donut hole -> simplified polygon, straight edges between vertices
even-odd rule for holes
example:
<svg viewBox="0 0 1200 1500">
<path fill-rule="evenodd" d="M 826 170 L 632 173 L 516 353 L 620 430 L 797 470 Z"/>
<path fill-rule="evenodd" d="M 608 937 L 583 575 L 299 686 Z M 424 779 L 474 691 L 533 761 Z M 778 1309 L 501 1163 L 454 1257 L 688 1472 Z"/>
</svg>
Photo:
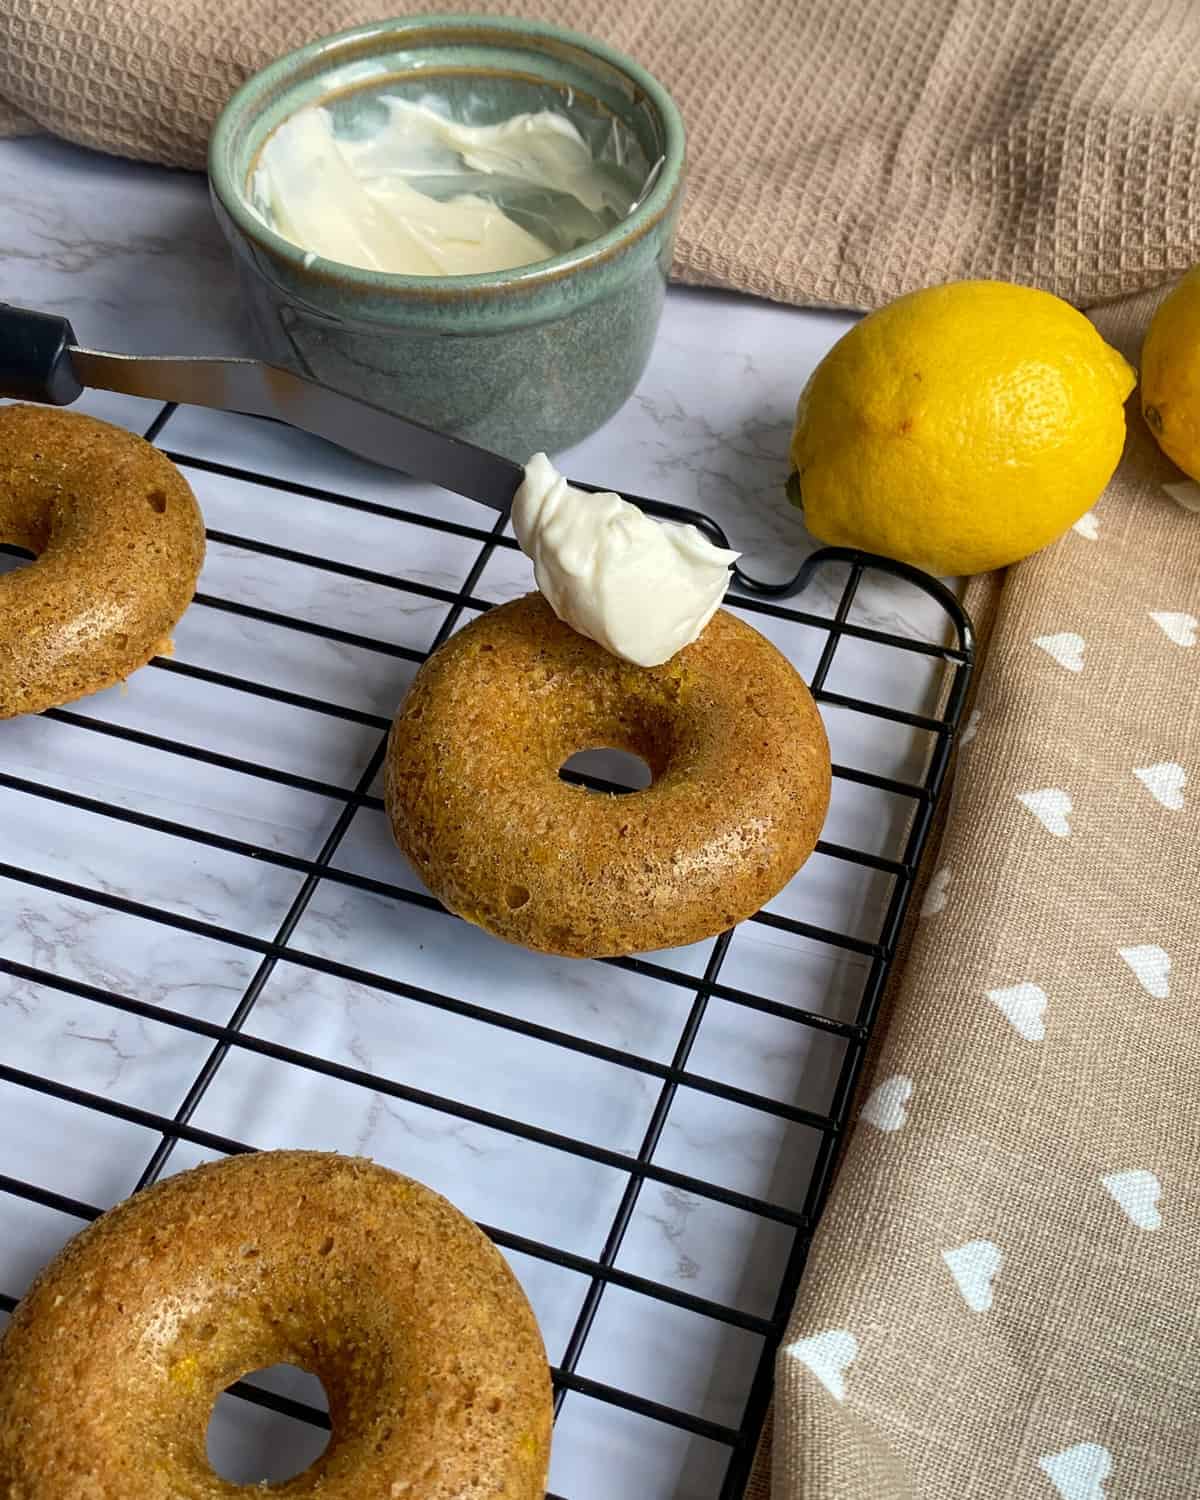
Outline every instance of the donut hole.
<svg viewBox="0 0 1200 1500">
<path fill-rule="evenodd" d="M 26 547 L 4 543 L 0 543 L 0 575 L 12 572 L 27 566 L 36 560 L 36 553 Z"/>
<path fill-rule="evenodd" d="M 284 1483 L 308 1471 L 323 1455 L 332 1436 L 328 1430 L 225 1391 L 215 1402 L 207 1429 L 206 1448 L 209 1466 L 224 1482 L 253 1487 Z M 296 1365 L 280 1364 L 249 1373 L 245 1378 L 252 1384 L 322 1409 L 328 1409 L 327 1392 L 317 1376 Z"/>
<path fill-rule="evenodd" d="M 559 769 L 558 776 L 565 781 L 586 785 L 590 782 L 602 782 L 603 786 L 590 789 L 611 794 L 625 795 L 648 788 L 654 780 L 651 766 L 640 756 L 625 749 L 601 746 L 582 750 L 569 757 Z"/>
</svg>

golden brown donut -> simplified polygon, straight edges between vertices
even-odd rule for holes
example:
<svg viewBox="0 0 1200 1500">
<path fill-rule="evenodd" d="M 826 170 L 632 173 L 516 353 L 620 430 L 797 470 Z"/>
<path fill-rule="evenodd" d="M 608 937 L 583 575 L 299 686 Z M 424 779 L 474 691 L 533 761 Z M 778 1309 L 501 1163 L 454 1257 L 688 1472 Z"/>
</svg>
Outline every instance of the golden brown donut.
<svg viewBox="0 0 1200 1500">
<path fill-rule="evenodd" d="M 431 890 L 449 909 L 502 938 L 537 950 L 578 957 L 618 955 L 692 943 L 735 925 L 777 894 L 814 849 L 831 793 L 827 738 L 814 702 L 798 673 L 771 643 L 737 617 L 720 609 L 695 642 L 660 667 L 644 668 L 625 663 L 561 622 L 537 592 L 486 613 L 452 637 L 423 664 L 392 726 L 386 764 L 386 802 L 396 840 Z M 647 761 L 654 779 L 647 789 L 622 796 L 597 793 L 562 781 L 557 771 L 575 752 L 600 746 L 627 750 Z"/>
<path fill-rule="evenodd" d="M 272 1495 L 341 1500 L 542 1500 L 550 1441 L 551 1393 L 544 1347 L 530 1307 L 502 1256 L 471 1222 L 432 1190 L 366 1160 L 314 1152 L 279 1151 L 229 1158 L 162 1181 L 116 1207 L 78 1235 L 32 1284 L 0 1342 L 0 1496 L 13 1500 L 220 1500 L 249 1492 L 216 1476 L 206 1457 L 206 1427 L 217 1395 L 247 1372 L 285 1361 L 318 1375 L 329 1398 L 333 1434 L 325 1452 L 306 1472 L 271 1490 Z"/>
<path fill-rule="evenodd" d="M 0 406 L 0 540 L 37 553 L 36 563 L 0 576 L 0 718 L 41 711 L 113 685 L 169 647 L 170 632 L 191 601 L 204 554 L 204 525 L 192 491 L 176 467 L 149 443 L 127 431 L 78 413 L 27 405 Z"/>
</svg>

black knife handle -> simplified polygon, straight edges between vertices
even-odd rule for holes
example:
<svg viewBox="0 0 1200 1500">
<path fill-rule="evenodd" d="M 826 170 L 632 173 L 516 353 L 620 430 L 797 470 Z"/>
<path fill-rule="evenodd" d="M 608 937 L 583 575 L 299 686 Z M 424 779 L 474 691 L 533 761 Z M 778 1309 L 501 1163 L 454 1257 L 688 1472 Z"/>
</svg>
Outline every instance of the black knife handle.
<svg viewBox="0 0 1200 1500">
<path fill-rule="evenodd" d="M 71 325 L 66 318 L 0 303 L 0 395 L 62 406 L 71 404 L 81 395 L 83 388 L 73 365 L 70 351 L 76 340 Z"/>
</svg>

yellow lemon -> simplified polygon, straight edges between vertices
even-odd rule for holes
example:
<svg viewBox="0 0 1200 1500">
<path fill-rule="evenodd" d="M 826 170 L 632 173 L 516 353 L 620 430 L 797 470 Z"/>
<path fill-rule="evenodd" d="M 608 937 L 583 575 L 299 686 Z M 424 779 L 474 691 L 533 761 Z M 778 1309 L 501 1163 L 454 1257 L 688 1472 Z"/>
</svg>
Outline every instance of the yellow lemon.
<svg viewBox="0 0 1200 1500">
<path fill-rule="evenodd" d="M 1124 402 L 1136 381 L 1133 370 L 1079 311 L 1047 292 L 994 281 L 962 281 L 907 294 L 866 317 L 845 335 L 816 368 L 800 399 L 791 451 L 795 471 L 788 492 L 803 506 L 807 528 L 820 540 L 884 555 L 942 575 L 979 573 L 1028 556 L 1065 532 L 1099 497 L 1120 458 L 1125 434 Z"/>
<path fill-rule="evenodd" d="M 1200 480 L 1200 266 L 1188 273 L 1160 305 L 1150 325 L 1142 350 L 1141 402 L 1144 419 L 1164 452 L 1191 478 Z"/>
</svg>

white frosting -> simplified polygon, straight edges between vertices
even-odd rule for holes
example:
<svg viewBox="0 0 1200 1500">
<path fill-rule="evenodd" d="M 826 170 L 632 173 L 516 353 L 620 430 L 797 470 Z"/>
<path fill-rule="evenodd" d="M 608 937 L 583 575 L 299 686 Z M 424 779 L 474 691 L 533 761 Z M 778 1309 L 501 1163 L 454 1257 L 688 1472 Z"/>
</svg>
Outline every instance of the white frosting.
<svg viewBox="0 0 1200 1500">
<path fill-rule="evenodd" d="M 549 258 L 558 251 L 509 217 L 491 198 L 478 192 L 453 191 L 456 182 L 485 186 L 488 182 L 565 194 L 585 216 L 583 238 L 603 231 L 602 211 L 621 215 L 630 207 L 574 125 L 563 116 L 548 110 L 517 115 L 495 126 L 462 126 L 425 105 L 387 97 L 387 123 L 361 141 L 336 135 L 332 114 L 322 106 L 305 107 L 287 119 L 266 141 L 251 186 L 255 205 L 274 229 L 303 249 L 346 264 L 384 272 L 418 275 L 461 275 L 499 271 Z"/>
<path fill-rule="evenodd" d="M 730 566 L 741 554 L 715 546 L 693 525 L 656 521 L 613 492 L 594 494 L 571 487 L 540 452 L 525 467 L 525 478 L 513 501 L 512 520 L 518 543 L 533 562 L 537 585 L 559 618 L 618 657 L 644 667 L 660 665 L 698 637 L 722 601 L 730 580 Z"/>
</svg>

